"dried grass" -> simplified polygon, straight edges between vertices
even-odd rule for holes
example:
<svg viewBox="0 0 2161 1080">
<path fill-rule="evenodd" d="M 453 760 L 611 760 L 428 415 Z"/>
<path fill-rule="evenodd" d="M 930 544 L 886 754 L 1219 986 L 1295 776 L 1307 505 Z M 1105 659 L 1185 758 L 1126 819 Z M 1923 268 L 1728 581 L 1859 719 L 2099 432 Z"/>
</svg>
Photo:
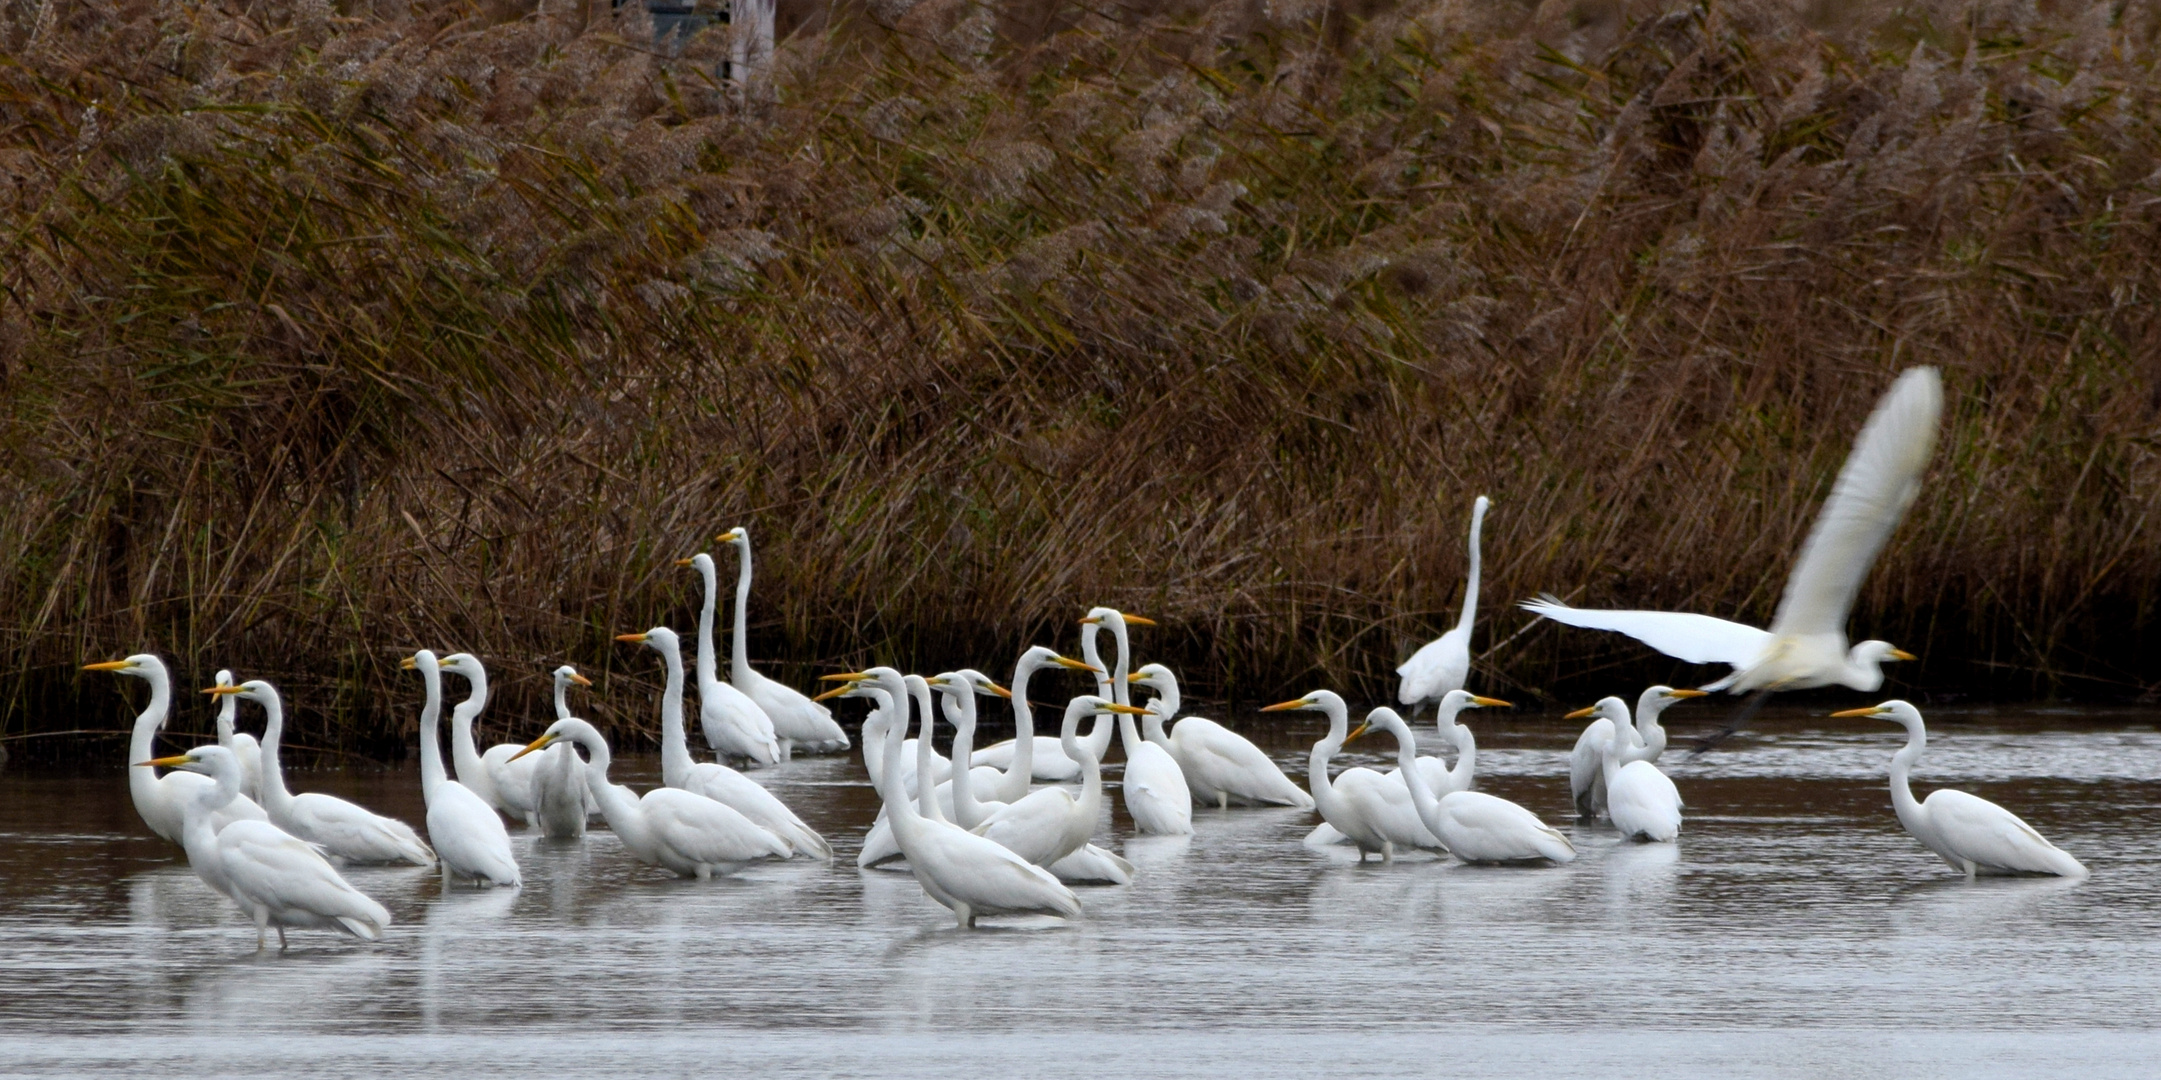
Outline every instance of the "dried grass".
<svg viewBox="0 0 2161 1080">
<path fill-rule="evenodd" d="M 516 706 L 559 658 L 651 679 L 650 663 L 610 646 L 613 632 L 694 617 L 694 580 L 670 564 L 736 523 L 759 540 L 756 648 L 799 682 L 821 663 L 995 664 L 1027 640 L 1064 640 L 1077 610 L 1104 601 L 1167 620 L 1146 651 L 1177 660 L 1198 693 L 1249 697 L 1325 683 L 1381 695 L 1393 664 L 1452 615 L 1470 497 L 1491 493 L 1482 685 L 1515 694 L 1577 693 L 1672 671 L 1609 639 L 1525 626 L 1502 602 L 1552 588 L 1581 603 L 1679 607 L 1761 619 L 1861 417 L 1897 368 L 1944 365 L 1953 415 L 1926 493 L 1865 590 L 1856 626 L 1928 653 L 1913 678 L 1941 693 L 2138 697 L 2160 682 L 2145 648 L 2161 577 L 2154 541 L 2161 162 L 2154 3 L 1696 4 L 1414 1 L 1394 7 L 1241 0 L 1113 9 L 940 0 L 784 12 L 773 84 L 749 95 L 714 84 L 717 36 L 670 58 L 601 3 L 271 3 L 116 0 L 0 7 L 0 424 L 0 695 L 10 732 L 70 728 L 111 690 L 71 674 L 82 660 L 151 647 L 197 679 L 217 665 L 284 680 L 310 742 L 393 754 L 412 723 L 395 657 L 419 645 L 473 649 L 494 661 Z M 617 686 L 592 712 L 646 724 L 650 706 Z"/>
</svg>

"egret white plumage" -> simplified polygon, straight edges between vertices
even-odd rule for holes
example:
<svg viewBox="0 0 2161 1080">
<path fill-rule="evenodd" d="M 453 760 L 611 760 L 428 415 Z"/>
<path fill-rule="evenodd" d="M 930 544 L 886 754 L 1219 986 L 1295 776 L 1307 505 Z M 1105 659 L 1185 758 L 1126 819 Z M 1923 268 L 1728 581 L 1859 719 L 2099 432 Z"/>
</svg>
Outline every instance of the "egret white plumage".
<svg viewBox="0 0 2161 1080">
<path fill-rule="evenodd" d="M 960 928 L 973 927 L 979 917 L 1009 914 L 1049 914 L 1071 919 L 1082 914 L 1077 896 L 1050 874 L 993 841 L 924 815 L 898 782 L 901 751 L 910 727 L 906 689 L 899 671 L 880 666 L 861 673 L 845 693 L 865 697 L 873 686 L 883 691 L 890 707 L 880 794 L 911 871 L 927 894 L 954 913 Z M 919 737 L 919 748 L 930 743 L 928 726 Z"/>
<path fill-rule="evenodd" d="M 1889 769 L 1890 787 L 1895 812 L 1905 830 L 1969 879 L 1981 874 L 2038 874 L 2084 879 L 2090 872 L 2075 858 L 2053 845 L 2016 815 L 1989 800 L 1953 789 L 1939 789 L 1917 802 L 1910 787 L 1909 772 L 1927 748 L 1924 720 L 1918 710 L 1903 700 L 1891 700 L 1878 705 L 1832 713 L 1834 717 L 1873 717 L 1901 724 L 1908 732 L 1908 744 L 1895 754 Z"/>
<path fill-rule="evenodd" d="M 1096 674 L 1098 696 L 1130 705 L 1130 690 L 1126 684 L 1130 656 L 1127 625 L 1154 626 L 1154 621 L 1101 606 L 1091 609 L 1080 622 L 1081 649 L 1084 662 L 1064 661 L 1062 665 Z M 1029 774 L 1035 780 L 1049 782 L 1071 782 L 1080 776 L 1080 765 L 1065 754 L 1059 739 L 1047 736 L 1033 736 Z M 973 752 L 972 764 L 1010 770 L 1016 744 L 1012 739 Z M 1108 753 L 1113 728 L 1106 713 L 1081 740 L 1100 760 Z M 1108 627 L 1117 643 L 1118 660 L 1115 669 L 1106 667 L 1096 646 L 1097 634 Z M 1025 697 L 1022 680 L 1016 670 L 1014 685 L 1017 724 Z"/>
<path fill-rule="evenodd" d="M 186 754 L 134 763 L 140 768 L 163 767 L 206 778 L 207 784 L 191 785 L 183 803 L 182 843 L 192 867 L 206 884 L 234 901 L 256 926 L 258 951 L 264 947 L 269 929 L 276 928 L 281 948 L 287 947 L 286 928 L 330 928 L 367 941 L 378 941 L 393 919 L 381 904 L 359 892 L 310 844 L 265 821 L 241 818 L 219 828 L 214 825 L 219 810 L 239 796 L 240 767 L 234 754 L 222 746 L 210 745 L 193 748 Z"/>
<path fill-rule="evenodd" d="M 1847 647 L 1846 623 L 1862 582 L 1916 496 L 1936 440 L 1943 404 L 1940 378 L 1935 368 L 1917 367 L 1901 374 L 1865 423 L 1789 575 L 1781 602 L 1769 631 L 1701 614 L 1655 611 L 1578 609 L 1550 597 L 1524 603 L 1526 609 L 1567 625 L 1625 633 L 1666 654 L 1693 663 L 1730 665 L 1734 672 L 1704 687 L 1733 692 L 1795 690 L 1836 684 L 1871 692 L 1883 685 L 1882 663 L 1915 657 L 1883 641 L 1871 640 Z"/>
<path fill-rule="evenodd" d="M 428 838 L 449 881 L 463 877 L 483 886 L 518 886 L 522 881 L 503 821 L 489 804 L 467 786 L 447 776 L 442 759 L 438 722 L 441 706 L 440 663 L 431 651 L 421 650 L 401 663 L 404 668 L 417 671 L 423 679 L 425 698 L 419 721 L 422 787 L 427 809 Z"/>
<path fill-rule="evenodd" d="M 1081 696 L 1069 702 L 1060 727 L 1063 752 L 1081 764 L 1081 791 L 1077 794 L 1062 787 L 1045 787 L 998 809 L 971 831 L 1001 844 L 1019 856 L 1067 880 L 1058 866 L 1068 858 L 1088 847 L 1102 812 L 1103 794 L 1100 766 L 1094 754 L 1077 737 L 1078 723 L 1083 716 L 1139 710 L 1094 696 Z M 1121 884 L 1131 880 L 1132 864 L 1112 855 L 1119 873 L 1108 878 Z"/>
<path fill-rule="evenodd" d="M 158 836 L 181 843 L 188 806 L 195 797 L 216 787 L 214 781 L 197 770 L 159 775 L 153 768 L 128 768 L 131 799 L 143 820 Z M 136 654 L 122 659 L 85 665 L 84 671 L 108 672 L 142 679 L 150 685 L 152 697 L 133 723 L 127 761 L 131 764 L 153 759 L 156 733 L 163 728 L 170 711 L 172 691 L 168 670 L 159 658 L 150 654 Z M 239 792 L 236 779 L 236 798 L 219 802 L 210 810 L 213 832 L 236 820 L 268 821 L 267 815 L 257 803 Z"/>
<path fill-rule="evenodd" d="M 583 780 L 583 766 L 571 744 L 565 742 L 551 746 L 535 757 L 531 777 L 536 822 L 545 836 L 557 839 L 579 838 L 585 834 L 589 817 L 597 808 Z M 592 682 L 566 663 L 553 671 L 555 713 L 558 720 L 573 717 L 566 699 L 569 685 L 590 686 Z"/>
<path fill-rule="evenodd" d="M 1209 719 L 1192 715 L 1178 720 L 1166 736 L 1163 725 L 1176 716 L 1182 703 L 1176 676 L 1161 664 L 1149 664 L 1130 675 L 1129 684 L 1153 691 L 1157 696 L 1145 705 L 1144 731 L 1149 741 L 1165 748 L 1180 766 L 1193 797 L 1198 803 L 1226 809 L 1232 804 L 1288 806 L 1303 809 L 1313 808 L 1313 798 L 1296 784 L 1255 743 Z"/>
<path fill-rule="evenodd" d="M 659 654 L 667 674 L 661 703 L 663 785 L 719 801 L 778 837 L 794 852 L 813 858 L 828 859 L 832 854 L 830 844 L 766 788 L 725 764 L 693 762 L 688 748 L 683 711 L 684 675 L 678 636 L 668 627 L 656 627 L 644 633 L 619 635 L 617 641 L 644 644 Z"/>
<path fill-rule="evenodd" d="M 700 615 L 696 662 L 701 727 L 710 749 L 725 756 L 742 758 L 763 766 L 778 762 L 781 751 L 772 721 L 761 707 L 744 692 L 718 679 L 714 624 L 718 585 L 716 567 L 710 555 L 701 553 L 689 559 L 677 560 L 677 566 L 692 566 L 700 573 L 705 591 Z"/>
<path fill-rule="evenodd" d="M 260 783 L 261 771 L 260 744 L 254 736 L 236 729 L 235 724 L 238 700 L 230 695 L 221 695 L 217 700 L 216 728 L 218 744 L 233 752 L 242 772 L 241 794 L 259 802 L 261 791 Z M 232 671 L 220 669 L 214 679 L 214 686 L 234 686 Z"/>
<path fill-rule="evenodd" d="M 1561 864 L 1574 860 L 1576 853 L 1571 841 L 1518 804 L 1485 793 L 1463 790 L 1436 796 L 1422 770 L 1416 766 L 1415 739 L 1407 723 L 1392 708 L 1373 709 L 1365 722 L 1348 737 L 1354 740 L 1375 726 L 1396 736 L 1399 749 L 1399 767 L 1396 774 L 1404 779 L 1421 822 L 1454 855 L 1465 862 L 1515 864 L 1535 862 Z M 1491 699 L 1476 699 L 1468 708 Z"/>
<path fill-rule="evenodd" d="M 1436 799 L 1444 798 L 1451 793 L 1470 790 L 1474 784 L 1477 752 L 1475 738 L 1467 727 L 1457 722 L 1457 717 L 1465 708 L 1486 707 L 1511 707 L 1508 702 L 1476 695 L 1459 689 L 1444 694 L 1435 711 L 1438 733 L 1456 747 L 1458 756 L 1453 767 L 1441 756 L 1414 756 L 1418 770 Z M 1306 844 L 1347 844 L 1351 841 L 1324 820 L 1304 839 Z M 1389 769 L 1383 776 L 1400 783 L 1404 781 L 1400 768 Z"/>
<path fill-rule="evenodd" d="M 1603 764 L 1604 746 L 1616 730 L 1628 730 L 1632 745 L 1645 750 L 1644 760 L 1656 763 L 1667 746 L 1667 734 L 1658 721 L 1662 712 L 1676 701 L 1705 696 L 1705 691 L 1654 685 L 1641 693 L 1632 723 L 1627 705 L 1617 697 L 1607 697 L 1591 707 L 1571 713 L 1568 718 L 1595 717 L 1576 741 L 1570 756 L 1571 797 L 1580 818 L 1593 819 L 1604 814 L 1606 806 Z"/>
<path fill-rule="evenodd" d="M 1397 848 L 1443 851 L 1441 843 L 1420 821 L 1407 784 L 1361 766 L 1348 769 L 1331 779 L 1329 762 L 1349 738 L 1348 707 L 1333 691 L 1320 690 L 1295 699 L 1264 707 L 1262 711 L 1306 710 L 1323 712 L 1329 722 L 1329 732 L 1313 746 L 1309 758 L 1309 789 L 1324 820 L 1359 849 L 1361 863 L 1371 853 L 1381 853 L 1384 862 L 1393 862 Z"/>
<path fill-rule="evenodd" d="M 280 757 L 283 721 L 282 700 L 272 685 L 260 680 L 251 680 L 236 686 L 227 681 L 205 691 L 227 701 L 245 698 L 258 704 L 265 710 L 266 724 L 260 746 L 264 807 L 272 823 L 290 834 L 317 846 L 327 857 L 349 863 L 406 863 L 426 867 L 435 866 L 435 855 L 407 823 L 372 812 L 349 801 L 321 793 L 291 794 L 284 781 Z"/>
<path fill-rule="evenodd" d="M 1610 725 L 1602 730 L 1601 765 L 1607 817 L 1624 839 L 1666 843 L 1676 839 L 1682 822 L 1682 801 L 1672 781 L 1648 760 L 1649 748 L 1637 745 L 1624 702 L 1610 696 L 1591 707 L 1568 714 L 1568 720 L 1598 715 Z"/>
<path fill-rule="evenodd" d="M 654 788 L 640 798 L 627 787 L 610 782 L 607 774 L 612 762 L 609 747 L 596 728 L 580 718 L 558 720 L 522 752 L 530 754 L 561 740 L 575 741 L 586 754 L 586 781 L 610 826 L 633 856 L 645 863 L 660 866 L 683 877 L 704 880 L 741 871 L 752 863 L 791 856 L 790 844 L 729 806 L 697 793 L 669 787 Z"/>
<path fill-rule="evenodd" d="M 753 571 L 751 544 L 746 528 L 737 527 L 716 537 L 717 541 L 735 545 L 740 560 L 734 615 L 731 666 L 733 687 L 748 696 L 769 718 L 784 759 L 799 747 L 812 752 L 844 751 L 851 746 L 847 735 L 832 718 L 829 710 L 793 688 L 766 678 L 751 667 L 747 651 L 747 608 Z"/>
<path fill-rule="evenodd" d="M 497 788 L 497 769 L 492 767 L 506 761 L 522 748 L 522 744 L 500 744 L 490 750 L 495 753 L 493 763 L 479 752 L 473 733 L 474 723 L 487 706 L 491 693 L 485 665 L 471 653 L 455 653 L 439 658 L 438 673 L 464 676 L 469 682 L 469 695 L 453 708 L 451 724 L 452 761 L 457 782 L 478 796 L 494 810 L 519 822 L 525 822 L 530 800 L 529 791 L 508 796 Z"/>
<path fill-rule="evenodd" d="M 1121 797 L 1138 833 L 1157 835 L 1191 835 L 1193 796 L 1180 763 L 1166 747 L 1141 736 L 1132 715 L 1138 712 L 1160 725 L 1160 720 L 1143 709 L 1118 713 L 1119 735 L 1126 759 L 1121 779 Z"/>
<path fill-rule="evenodd" d="M 1467 680 L 1471 661 L 1470 647 L 1480 586 L 1482 524 L 1490 505 L 1489 498 L 1481 494 L 1474 502 L 1468 541 L 1468 570 L 1461 612 L 1456 626 L 1422 647 L 1396 669 L 1400 679 L 1399 702 L 1414 711 L 1427 702 L 1437 703 L 1451 691 L 1461 689 Z"/>
</svg>

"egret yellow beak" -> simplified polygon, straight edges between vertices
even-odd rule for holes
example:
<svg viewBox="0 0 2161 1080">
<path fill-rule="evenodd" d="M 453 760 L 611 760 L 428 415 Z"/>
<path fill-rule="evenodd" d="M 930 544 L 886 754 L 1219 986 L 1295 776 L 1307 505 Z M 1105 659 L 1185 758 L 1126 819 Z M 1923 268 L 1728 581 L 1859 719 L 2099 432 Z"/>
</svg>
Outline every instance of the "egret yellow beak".
<svg viewBox="0 0 2161 1080">
<path fill-rule="evenodd" d="M 1667 691 L 1667 696 L 1678 699 L 1687 699 L 1708 696 L 1708 691 L 1693 689 L 1674 689 Z"/>
<path fill-rule="evenodd" d="M 1146 710 L 1142 708 L 1108 702 L 1100 706 L 1098 711 L 1130 715 L 1146 715 Z"/>
<path fill-rule="evenodd" d="M 1918 660 L 1918 656 L 1902 649 L 1893 648 L 1889 654 L 1892 659 L 1903 661 L 1911 661 Z"/>
<path fill-rule="evenodd" d="M 1563 719 L 1570 720 L 1581 719 L 1589 717 L 1596 711 L 1596 705 L 1579 709 L 1566 714 Z"/>
<path fill-rule="evenodd" d="M 402 659 L 400 663 L 401 670 L 413 670 L 417 668 L 417 657 L 411 656 Z"/>
<path fill-rule="evenodd" d="M 1082 661 L 1074 660 L 1061 655 L 1053 657 L 1053 661 L 1059 665 L 1074 670 L 1081 670 L 1101 674 L 1102 669 Z"/>
<path fill-rule="evenodd" d="M 1154 627 L 1158 625 L 1154 620 L 1131 614 L 1122 614 L 1122 620 L 1129 625 L 1134 625 L 1150 627 Z"/>
<path fill-rule="evenodd" d="M 514 761 L 537 750 L 543 749 L 557 740 L 557 736 L 544 734 L 507 760 Z"/>
<path fill-rule="evenodd" d="M 1362 722 L 1359 726 L 1348 735 L 1345 740 L 1346 745 L 1350 742 L 1356 740 L 1365 734 L 1372 726 L 1369 722 Z"/>
<path fill-rule="evenodd" d="M 715 537 L 716 542 L 732 543 L 741 538 L 740 530 L 732 529 Z"/>
<path fill-rule="evenodd" d="M 81 669 L 85 671 L 111 672 L 124 670 L 130 666 L 130 661 L 123 659 L 111 661 L 101 662 L 86 665 Z"/>
<path fill-rule="evenodd" d="M 244 688 L 236 685 L 225 684 L 208 688 L 203 691 L 206 695 L 217 696 L 242 693 Z"/>
<path fill-rule="evenodd" d="M 1304 708 L 1308 705 L 1307 699 L 1302 698 L 1289 701 L 1282 702 L 1263 707 L 1260 711 L 1266 712 L 1281 711 Z"/>
<path fill-rule="evenodd" d="M 1472 700 L 1477 705 L 1483 707 L 1513 707 L 1511 703 L 1503 700 L 1474 695 Z"/>
<path fill-rule="evenodd" d="M 693 565 L 693 559 L 689 558 L 680 558 L 675 561 L 675 565 L 679 567 L 689 567 Z"/>
<path fill-rule="evenodd" d="M 647 639 L 648 635 L 644 633 L 618 634 L 614 640 L 627 643 L 644 643 Z"/>
<path fill-rule="evenodd" d="M 1829 715 L 1834 718 L 1868 717 L 1878 715 L 1883 712 L 1883 708 L 1879 705 L 1846 710 L 1835 712 Z"/>
<path fill-rule="evenodd" d="M 992 683 L 987 686 L 993 693 L 1007 700 L 1011 700 L 1013 696 L 1011 691 L 1007 688 Z"/>
<path fill-rule="evenodd" d="M 1090 616 L 1077 621 L 1079 625 L 1096 625 L 1100 624 L 1102 620 L 1098 617 Z"/>
<path fill-rule="evenodd" d="M 183 755 L 176 755 L 135 763 L 133 764 L 138 767 L 152 767 L 177 768 L 188 763 L 190 759 Z"/>
<path fill-rule="evenodd" d="M 841 681 L 854 682 L 867 680 L 872 677 L 867 673 L 862 672 L 843 673 L 821 676 L 819 681 Z"/>
<path fill-rule="evenodd" d="M 852 682 L 840 685 L 812 697 L 812 702 L 820 702 L 842 696 L 855 688 L 857 684 Z"/>
</svg>

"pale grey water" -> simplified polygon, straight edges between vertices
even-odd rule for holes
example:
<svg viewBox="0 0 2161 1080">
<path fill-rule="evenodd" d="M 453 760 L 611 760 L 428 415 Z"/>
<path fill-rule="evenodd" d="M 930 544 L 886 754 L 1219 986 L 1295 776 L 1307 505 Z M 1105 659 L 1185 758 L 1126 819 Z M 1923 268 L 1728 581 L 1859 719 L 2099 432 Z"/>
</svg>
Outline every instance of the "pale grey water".
<svg viewBox="0 0 2161 1080">
<path fill-rule="evenodd" d="M 1084 921 L 1020 920 L 960 933 L 905 873 L 856 871 L 851 857 L 875 805 L 856 759 L 810 758 L 756 774 L 843 849 L 834 864 L 774 864 L 716 883 L 685 882 L 631 861 L 608 832 L 560 844 L 512 832 L 528 883 L 520 890 L 448 892 L 422 870 L 353 869 L 353 882 L 390 906 L 398 921 L 382 946 L 299 932 L 289 953 L 253 953 L 253 930 L 136 819 L 119 768 L 0 774 L 0 1072 L 10 1075 L 608 1075 L 995 1076 L 1096 1071 L 1125 1075 L 2135 1076 L 2161 1074 L 2161 904 L 2155 897 L 2161 746 L 2151 713 L 1932 711 L 1932 745 L 1916 784 L 1953 783 L 2002 802 L 2095 870 L 2091 881 L 1958 879 L 1901 832 L 1889 809 L 1882 770 L 1903 736 L 1892 725 L 1785 716 L 1703 760 L 1665 759 L 1691 809 L 1679 845 L 1619 845 L 1604 828 L 1569 824 L 1583 858 L 1551 870 L 1473 868 L 1421 857 L 1386 866 L 1299 845 L 1315 817 L 1291 811 L 1198 811 L 1192 839 L 1134 838 L 1121 812 L 1105 832 L 1142 870 L 1133 887 L 1083 889 Z M 1565 754 L 1576 724 L 1478 713 L 1483 788 L 1565 822 Z M 423 816 L 412 769 L 293 772 L 295 789 L 331 791 L 418 823 Z M 1314 722 L 1246 717 L 1240 725 L 1301 776 Z M 617 775 L 643 786 L 657 763 L 632 756 Z"/>
</svg>

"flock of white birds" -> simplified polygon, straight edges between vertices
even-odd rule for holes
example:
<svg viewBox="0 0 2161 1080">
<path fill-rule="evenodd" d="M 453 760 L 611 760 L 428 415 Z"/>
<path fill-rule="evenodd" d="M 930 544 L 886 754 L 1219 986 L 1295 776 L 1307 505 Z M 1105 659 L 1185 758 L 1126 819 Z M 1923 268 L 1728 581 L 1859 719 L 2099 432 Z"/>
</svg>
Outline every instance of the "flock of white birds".
<svg viewBox="0 0 2161 1080">
<path fill-rule="evenodd" d="M 1475 790 L 1476 743 L 1461 714 L 1509 703 L 1467 692 L 1486 497 L 1472 509 L 1468 577 L 1460 622 L 1401 666 L 1400 702 L 1415 715 L 1428 704 L 1456 760 L 1420 755 L 1412 726 L 1394 708 L 1374 708 L 1354 730 L 1344 699 L 1323 689 L 1263 710 L 1317 710 L 1329 721 L 1300 786 L 1254 743 L 1205 717 L 1183 717 L 1176 675 L 1158 663 L 1132 669 L 1128 627 L 1150 621 L 1098 606 L 1081 619 L 1080 660 L 1037 646 L 1021 655 L 1007 687 L 974 669 L 923 677 L 884 667 L 825 677 L 838 685 L 814 698 L 758 674 L 745 653 L 746 612 L 752 577 L 750 538 L 741 527 L 718 536 L 739 558 L 729 680 L 719 678 L 715 637 L 717 566 L 706 553 L 681 561 L 705 580 L 695 670 L 701 732 L 716 755 L 755 767 L 851 745 L 821 700 L 843 696 L 867 699 L 862 757 L 883 806 L 857 857 L 862 868 L 901 863 L 965 928 L 986 915 L 1080 915 L 1074 885 L 1130 883 L 1135 866 L 1096 841 L 1106 799 L 1101 769 L 1115 734 L 1125 759 L 1119 795 L 1139 834 L 1191 834 L 1194 806 L 1277 806 L 1316 810 L 1322 819 L 1305 843 L 1355 845 L 1362 860 L 1417 848 L 1477 863 L 1555 867 L 1576 858 L 1574 843 L 1521 805 Z M 136 808 L 153 832 L 181 844 L 194 871 L 256 923 L 259 949 L 272 929 L 319 927 L 379 941 L 392 916 L 339 874 L 341 864 L 439 864 L 448 882 L 517 887 L 521 879 L 505 820 L 554 838 L 581 837 L 597 815 L 636 859 L 700 880 L 769 860 L 833 858 L 832 846 L 762 784 L 723 763 L 694 761 L 687 739 L 682 644 L 674 630 L 661 627 L 617 639 L 651 648 L 663 663 L 662 786 L 640 795 L 610 780 L 611 748 L 595 726 L 571 714 L 569 688 L 590 683 L 568 665 L 555 670 L 555 721 L 536 741 L 478 749 L 472 727 L 488 703 L 487 671 L 474 655 L 417 652 L 404 661 L 425 688 L 419 723 L 426 840 L 407 824 L 327 794 L 290 792 L 280 764 L 282 701 L 270 684 L 216 675 L 218 743 L 155 758 L 151 743 L 171 712 L 172 684 L 163 662 L 147 653 L 87 667 L 146 679 L 152 698 L 134 725 L 129 783 Z M 1863 579 L 1915 496 L 1939 427 L 1943 396 L 1935 370 L 1905 372 L 1870 416 L 1794 568 L 1770 630 L 1693 613 L 1575 609 L 1548 597 L 1523 606 L 1557 623 L 1625 633 L 1683 661 L 1731 665 L 1733 673 L 1703 689 L 1648 688 L 1634 706 L 1612 696 L 1569 716 L 1591 719 L 1570 756 L 1569 785 L 1580 818 L 1608 821 L 1624 841 L 1674 842 L 1682 826 L 1682 798 L 1657 763 L 1668 742 L 1659 717 L 1672 704 L 1716 690 L 1757 693 L 1837 684 L 1868 692 L 1881 687 L 1883 662 L 1913 657 L 1879 640 L 1847 647 L 1845 623 Z M 2085 875 L 2085 868 L 1999 805 L 1950 789 L 1915 800 L 1907 776 L 1926 745 L 1922 717 L 1908 702 L 1894 701 L 1833 714 L 1901 723 L 1910 739 L 1890 765 L 1892 800 L 1903 827 L 1960 872 Z M 1069 699 L 1053 736 L 1037 734 L 1029 690 L 1035 675 L 1063 669 L 1090 676 L 1094 692 Z M 1396 769 L 1330 768 L 1341 747 L 1373 730 L 1395 737 Z M 1016 738 L 977 749 L 978 700 L 1009 702 Z M 465 679 L 469 694 L 451 712 L 451 769 L 443 762 L 439 725 L 445 674 Z M 243 698 L 264 710 L 260 742 L 234 725 Z M 951 757 L 938 754 L 930 736 L 941 714 L 954 729 Z M 1097 648 L 1103 630 L 1116 642 L 1112 663 Z M 1131 703 L 1135 687 L 1154 695 L 1143 707 Z"/>
</svg>

